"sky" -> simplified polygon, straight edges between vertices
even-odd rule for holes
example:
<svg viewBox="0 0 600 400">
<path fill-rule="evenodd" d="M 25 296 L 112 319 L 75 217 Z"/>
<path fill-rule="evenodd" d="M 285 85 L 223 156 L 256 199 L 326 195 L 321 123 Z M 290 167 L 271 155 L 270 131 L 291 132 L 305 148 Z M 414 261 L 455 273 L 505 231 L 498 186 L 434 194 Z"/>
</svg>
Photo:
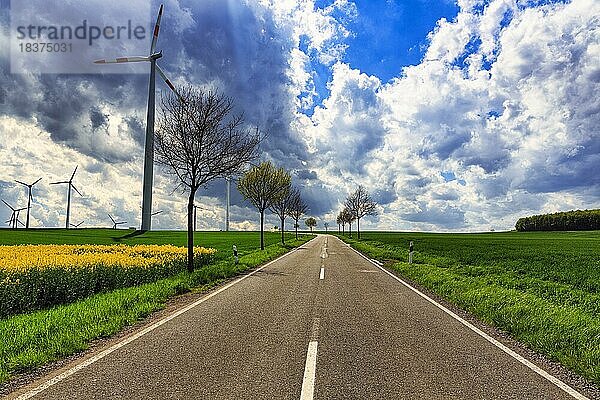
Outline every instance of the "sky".
<svg viewBox="0 0 600 400">
<path fill-rule="evenodd" d="M 361 229 L 463 232 L 513 229 L 519 216 L 600 207 L 600 3 L 594 0 L 165 0 L 158 48 L 165 56 L 158 62 L 175 84 L 218 89 L 235 100 L 236 111 L 243 112 L 247 122 L 268 134 L 260 149 L 260 158 L 288 169 L 321 228 L 326 221 L 332 227 L 347 195 L 363 184 L 377 202 L 379 215 L 361 221 Z M 92 69 L 79 73 L 48 73 L 23 64 L 17 74 L 11 68 L 10 0 L 0 2 L 0 197 L 15 207 L 26 207 L 27 191 L 15 178 L 29 183 L 43 178 L 34 188 L 31 225 L 35 227 L 65 226 L 66 186 L 49 183 L 68 179 L 78 164 L 74 184 L 84 196 L 73 195 L 71 221 L 84 227 L 111 226 L 108 213 L 132 226 L 140 226 L 144 136 L 149 68 L 134 71 L 120 65 L 100 73 Z M 155 167 L 153 210 L 164 212 L 153 218 L 153 229 L 184 229 L 186 217 L 186 197 L 164 171 Z M 225 229 L 225 181 L 216 181 L 198 191 L 198 229 Z M 258 229 L 259 216 L 232 186 L 231 228 L 238 230 Z M 84 10 L 91 16 L 122 13 L 117 0 L 105 0 Z M 82 59 L 123 56 L 126 47 L 104 43 Z M 156 15 L 160 3 L 153 2 L 148 10 L 130 11 Z M 157 99 L 169 89 L 157 79 Z M 2 204 L 0 221 L 10 218 L 10 210 Z M 278 225 L 277 217 L 269 216 L 268 225 Z"/>
</svg>

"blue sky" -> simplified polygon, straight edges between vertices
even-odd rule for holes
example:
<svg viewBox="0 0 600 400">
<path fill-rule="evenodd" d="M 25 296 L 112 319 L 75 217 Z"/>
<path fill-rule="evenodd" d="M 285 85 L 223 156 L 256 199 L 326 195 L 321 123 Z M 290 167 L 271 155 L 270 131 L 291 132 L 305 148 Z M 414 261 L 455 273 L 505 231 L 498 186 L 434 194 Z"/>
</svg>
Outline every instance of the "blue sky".
<svg viewBox="0 0 600 400">
<path fill-rule="evenodd" d="M 345 63 L 370 75 L 375 75 L 385 83 L 398 76 L 404 66 L 415 65 L 421 62 L 427 45 L 427 36 L 433 29 L 440 18 L 453 19 L 459 11 L 458 5 L 450 1 L 412 0 L 363 0 L 353 2 L 356 6 L 356 16 L 348 16 L 340 11 L 331 14 L 345 23 L 352 35 L 345 40 L 348 47 L 342 59 Z M 312 66 L 317 73 L 316 86 L 320 100 L 328 97 L 327 83 L 331 77 L 330 69 L 320 64 L 313 52 L 312 57 Z M 331 0 L 315 1 L 315 7 L 323 9 L 335 3 Z M 304 42 L 300 48 L 306 49 Z M 311 114 L 310 108 L 306 113 Z"/>
<path fill-rule="evenodd" d="M 412 0 L 405 1 L 397 0 L 380 0 L 368 1 L 363 0 L 355 2 L 360 17 L 355 19 L 348 27 L 356 34 L 348 40 L 349 47 L 344 59 L 352 68 L 357 68 L 370 75 L 375 75 L 385 82 L 399 75 L 403 66 L 419 64 L 422 59 L 427 45 L 427 34 L 432 31 L 439 19 L 444 18 L 451 20 L 456 16 L 459 10 L 455 3 L 442 1 Z"/>
<path fill-rule="evenodd" d="M 360 223 L 366 229 L 445 231 L 481 231 L 511 229 L 518 217 L 538 213 L 600 207 L 599 144 L 600 38 L 600 3 L 594 0 L 550 1 L 518 0 L 373 0 L 243 0 L 166 0 L 158 48 L 165 50 L 160 64 L 175 84 L 217 88 L 235 99 L 237 110 L 244 112 L 249 123 L 270 134 L 261 147 L 261 157 L 289 170 L 309 205 L 310 215 L 333 224 L 346 196 L 360 183 L 365 186 L 379 203 L 379 216 Z M 64 222 L 65 191 L 48 183 L 63 179 L 79 164 L 75 183 L 85 196 L 74 198 L 72 221 L 86 220 L 86 226 L 109 226 L 108 213 L 135 226 L 140 223 L 141 179 L 148 77 L 145 72 L 133 74 L 119 66 L 105 74 L 91 70 L 84 74 L 48 74 L 23 67 L 18 75 L 10 71 L 11 30 L 4 26 L 0 39 L 0 197 L 17 206 L 26 201 L 26 195 L 14 179 L 32 181 L 44 177 L 36 188 L 32 226 L 61 226 Z M 185 195 L 174 191 L 174 182 L 157 167 L 153 209 L 165 211 L 152 222 L 159 229 L 179 229 L 185 226 Z M 224 182 L 218 181 L 201 189 L 196 201 L 205 209 L 198 215 L 201 229 L 223 229 L 225 210 Z M 235 229 L 257 229 L 257 212 L 233 190 L 232 225 Z M 125 55 L 120 47 L 104 44 L 79 57 L 84 60 Z M 119 1 L 87 2 L 89 16 L 102 16 L 118 8 Z M 146 18 L 146 11 L 130 8 L 136 18 Z M 157 95 L 168 89 L 162 82 L 157 82 Z M 8 208 L 0 208 L 0 219 L 9 216 Z M 268 225 L 277 225 L 277 220 L 269 215 Z M 159 3 L 152 3 L 151 14 L 155 14 Z"/>
</svg>

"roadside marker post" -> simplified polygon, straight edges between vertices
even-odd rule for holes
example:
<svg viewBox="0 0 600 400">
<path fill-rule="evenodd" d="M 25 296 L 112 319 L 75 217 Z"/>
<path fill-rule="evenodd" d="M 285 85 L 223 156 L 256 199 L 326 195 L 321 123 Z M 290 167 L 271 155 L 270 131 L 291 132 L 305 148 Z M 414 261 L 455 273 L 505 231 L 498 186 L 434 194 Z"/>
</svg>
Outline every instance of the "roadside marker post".
<svg viewBox="0 0 600 400">
<path fill-rule="evenodd" d="M 412 264 L 413 260 L 413 254 L 414 248 L 413 241 L 410 241 L 409 246 L 409 264 Z"/>
<path fill-rule="evenodd" d="M 238 256 L 237 248 L 236 245 L 233 245 L 233 253 L 235 261 L 236 266 L 237 265 L 239 261 Z"/>
</svg>

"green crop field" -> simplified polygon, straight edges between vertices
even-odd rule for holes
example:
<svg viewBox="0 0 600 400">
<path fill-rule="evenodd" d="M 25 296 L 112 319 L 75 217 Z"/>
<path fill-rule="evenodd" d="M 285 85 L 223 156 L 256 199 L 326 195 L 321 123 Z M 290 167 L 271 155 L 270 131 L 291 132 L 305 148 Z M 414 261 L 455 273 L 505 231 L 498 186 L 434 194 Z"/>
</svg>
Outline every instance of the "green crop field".
<svg viewBox="0 0 600 400">
<path fill-rule="evenodd" d="M 402 275 L 428 288 L 488 323 L 508 332 L 517 339 L 596 383 L 600 383 L 600 231 L 585 232 L 553 232 L 458 234 L 400 233 L 362 232 L 360 241 L 345 238 L 353 247 L 379 260 L 389 260 L 388 266 Z M 414 241 L 414 264 L 407 264 L 409 241 Z"/>
<path fill-rule="evenodd" d="M 46 229 L 18 230 L 0 229 L 0 245 L 39 244 L 99 244 L 103 245 L 118 244 L 134 245 L 139 244 L 171 244 L 177 246 L 187 246 L 187 231 L 152 231 L 137 235 L 131 230 L 98 229 L 90 228 L 88 229 Z M 197 231 L 194 236 L 194 245 L 218 249 L 217 258 L 228 257 L 232 255 L 232 244 L 236 245 L 240 255 L 253 251 L 260 247 L 260 232 L 241 232 Z M 274 232 L 265 232 L 265 246 L 280 242 L 281 234 Z M 290 239 L 295 236 L 288 232 L 285 239 Z"/>
</svg>

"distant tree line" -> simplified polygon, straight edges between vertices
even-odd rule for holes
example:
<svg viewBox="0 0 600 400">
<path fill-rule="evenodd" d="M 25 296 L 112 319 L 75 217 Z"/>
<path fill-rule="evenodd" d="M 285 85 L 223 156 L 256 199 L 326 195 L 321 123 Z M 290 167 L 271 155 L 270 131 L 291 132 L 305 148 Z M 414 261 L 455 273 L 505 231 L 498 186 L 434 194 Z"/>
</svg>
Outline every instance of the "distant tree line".
<svg viewBox="0 0 600 400">
<path fill-rule="evenodd" d="M 591 230 L 600 230 L 600 209 L 594 210 L 580 210 L 539 215 L 520 218 L 516 223 L 516 230 L 521 232 L 528 231 L 568 231 Z"/>
</svg>

